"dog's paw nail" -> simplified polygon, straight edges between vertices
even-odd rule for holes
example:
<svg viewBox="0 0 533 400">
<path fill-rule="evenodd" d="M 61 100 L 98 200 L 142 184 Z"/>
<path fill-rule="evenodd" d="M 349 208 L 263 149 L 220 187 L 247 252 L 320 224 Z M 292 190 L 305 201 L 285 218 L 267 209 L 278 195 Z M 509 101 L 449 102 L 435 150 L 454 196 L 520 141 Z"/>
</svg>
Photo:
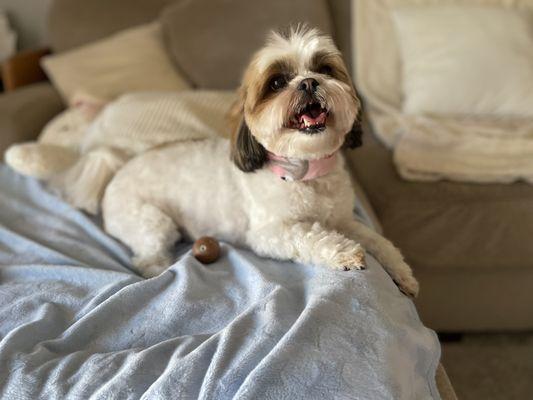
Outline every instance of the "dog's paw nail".
<svg viewBox="0 0 533 400">
<path fill-rule="evenodd" d="M 361 270 L 367 269 L 366 268 L 366 263 L 365 254 L 363 250 L 361 250 L 356 254 L 355 263 L 355 268 Z"/>
<path fill-rule="evenodd" d="M 338 263 L 335 268 L 345 271 L 356 270 L 362 270 L 366 268 L 365 257 L 364 250 L 360 249 L 355 251 L 347 254 L 341 255 L 337 261 Z"/>
</svg>

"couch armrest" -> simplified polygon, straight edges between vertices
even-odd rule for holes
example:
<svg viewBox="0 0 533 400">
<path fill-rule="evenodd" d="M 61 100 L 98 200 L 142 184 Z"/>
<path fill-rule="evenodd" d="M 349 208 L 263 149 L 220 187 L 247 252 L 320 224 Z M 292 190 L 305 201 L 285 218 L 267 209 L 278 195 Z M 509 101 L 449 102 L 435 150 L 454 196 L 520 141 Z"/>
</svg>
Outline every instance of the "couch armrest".
<svg viewBox="0 0 533 400">
<path fill-rule="evenodd" d="M 60 96 L 50 83 L 44 82 L 27 86 L 12 92 L 7 93 L 0 95 L 0 159 L 2 159 L 5 150 L 13 143 L 35 140 L 46 123 L 65 108 L 60 97 Z"/>
<path fill-rule="evenodd" d="M 11 91 L 24 86 L 34 83 L 47 80 L 47 78 L 44 72 L 40 66 L 40 59 L 44 56 L 50 53 L 49 49 L 40 49 L 36 50 L 27 50 L 14 55 L 4 62 L 2 66 L 2 78 L 5 91 Z"/>
</svg>

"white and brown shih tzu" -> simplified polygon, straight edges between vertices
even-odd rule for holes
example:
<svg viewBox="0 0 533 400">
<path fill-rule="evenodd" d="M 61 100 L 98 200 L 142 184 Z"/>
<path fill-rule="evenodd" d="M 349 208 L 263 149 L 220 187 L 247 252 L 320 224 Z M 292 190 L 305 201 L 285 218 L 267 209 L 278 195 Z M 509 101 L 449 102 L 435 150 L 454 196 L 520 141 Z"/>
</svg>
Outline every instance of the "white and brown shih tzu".
<svg viewBox="0 0 533 400">
<path fill-rule="evenodd" d="M 114 177 L 107 188 L 102 203 L 102 208 L 106 231 L 130 246 L 134 254 L 134 264 L 144 276 L 155 276 L 172 264 L 172 246 L 184 235 L 192 239 L 207 235 L 238 245 L 246 246 L 261 256 L 319 265 L 339 270 L 359 270 L 365 267 L 365 248 L 378 259 L 403 292 L 414 297 L 418 291 L 418 284 L 398 250 L 388 241 L 354 219 L 352 212 L 355 200 L 349 176 L 339 151 L 343 146 L 352 147 L 360 145 L 359 117 L 361 106 L 340 53 L 330 38 L 313 29 L 298 27 L 285 34 L 272 33 L 265 46 L 255 54 L 244 75 L 238 102 L 234 108 L 235 132 L 231 141 L 222 138 L 180 142 L 147 152 L 129 161 Z"/>
</svg>

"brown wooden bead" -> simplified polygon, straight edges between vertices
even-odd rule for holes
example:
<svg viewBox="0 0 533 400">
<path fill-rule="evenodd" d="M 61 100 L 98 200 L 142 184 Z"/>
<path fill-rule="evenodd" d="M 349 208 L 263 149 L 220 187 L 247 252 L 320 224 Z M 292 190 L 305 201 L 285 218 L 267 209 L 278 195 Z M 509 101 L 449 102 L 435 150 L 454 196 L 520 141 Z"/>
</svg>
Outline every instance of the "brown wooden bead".
<svg viewBox="0 0 533 400">
<path fill-rule="evenodd" d="M 194 242 L 192 250 L 194 255 L 196 259 L 202 263 L 207 264 L 214 262 L 219 258 L 220 254 L 220 248 L 219 244 L 217 240 L 211 237 L 201 237 Z"/>
</svg>

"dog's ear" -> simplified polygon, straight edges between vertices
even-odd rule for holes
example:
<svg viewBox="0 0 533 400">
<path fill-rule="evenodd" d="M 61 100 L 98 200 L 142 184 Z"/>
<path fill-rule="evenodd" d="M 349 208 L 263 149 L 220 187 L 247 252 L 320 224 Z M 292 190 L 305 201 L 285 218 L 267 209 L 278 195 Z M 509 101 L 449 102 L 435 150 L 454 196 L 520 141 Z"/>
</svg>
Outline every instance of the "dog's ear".
<svg viewBox="0 0 533 400">
<path fill-rule="evenodd" d="M 362 146 L 363 142 L 362 139 L 363 133 L 362 120 L 361 116 L 362 112 L 359 112 L 350 131 L 346 134 L 344 143 L 343 147 L 346 148 L 353 149 Z"/>
<path fill-rule="evenodd" d="M 255 139 L 246 123 L 244 116 L 244 103 L 242 93 L 241 97 L 234 105 L 230 113 L 230 119 L 232 120 L 233 132 L 231 143 L 231 159 L 239 169 L 245 172 L 252 172 L 263 167 L 267 160 L 268 155 L 266 149 Z"/>
<path fill-rule="evenodd" d="M 248 127 L 243 117 L 236 132 L 234 135 L 232 146 L 231 155 L 233 161 L 239 169 L 245 172 L 252 172 L 263 167 L 267 160 L 267 151 L 253 136 Z"/>
</svg>

